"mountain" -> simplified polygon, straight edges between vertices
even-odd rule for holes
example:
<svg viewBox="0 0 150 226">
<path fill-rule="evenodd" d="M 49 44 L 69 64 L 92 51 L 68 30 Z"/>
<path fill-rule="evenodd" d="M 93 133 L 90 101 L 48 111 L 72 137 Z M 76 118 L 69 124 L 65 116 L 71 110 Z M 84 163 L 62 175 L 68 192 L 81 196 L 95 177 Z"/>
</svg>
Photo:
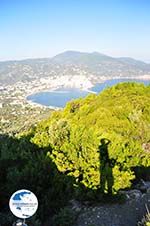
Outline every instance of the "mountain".
<svg viewBox="0 0 150 226">
<path fill-rule="evenodd" d="M 138 76 L 146 74 L 150 74 L 150 64 L 145 63 L 131 58 L 123 57 L 119 58 L 115 58 L 96 52 L 88 53 L 84 52 L 70 51 L 66 51 L 51 58 L 31 59 L 24 60 L 18 61 L 10 61 L 0 62 L 0 84 L 12 84 L 16 82 L 23 81 L 28 81 L 45 77 L 53 76 L 68 75 L 86 74 L 88 76 L 92 75 L 96 78 L 100 78 L 101 76 L 106 77 L 113 78 L 117 76 L 123 78 L 123 77 Z"/>
<path fill-rule="evenodd" d="M 150 66 L 150 65 L 142 61 L 133 59 L 134 58 L 126 57 L 121 57 L 116 59 L 118 59 L 118 60 L 124 63 L 132 65 L 139 67 L 139 66 L 144 68 L 145 66 L 145 68 Z"/>
<path fill-rule="evenodd" d="M 52 58 L 52 62 L 57 64 L 66 65 L 80 65 L 85 66 L 89 68 L 93 67 L 93 69 L 99 68 L 100 69 L 106 66 L 108 68 L 105 70 L 109 71 L 110 69 L 118 71 L 117 70 L 117 69 L 124 68 L 125 71 L 125 68 L 123 67 L 129 68 L 135 70 L 150 70 L 150 64 L 145 63 L 141 61 L 133 59 L 133 58 L 126 57 L 114 58 L 97 52 L 87 53 L 72 51 L 66 51 L 66 52 L 59 54 Z"/>
<path fill-rule="evenodd" d="M 93 64 L 91 65 L 95 65 L 105 61 L 114 61 L 114 58 L 108 56 L 103 54 L 98 53 L 98 52 L 89 53 L 83 52 L 71 51 L 67 51 L 62 53 L 61 53 L 52 58 L 52 62 L 60 64 L 66 64 L 64 65 L 74 64 L 85 65 L 87 66 Z"/>
</svg>

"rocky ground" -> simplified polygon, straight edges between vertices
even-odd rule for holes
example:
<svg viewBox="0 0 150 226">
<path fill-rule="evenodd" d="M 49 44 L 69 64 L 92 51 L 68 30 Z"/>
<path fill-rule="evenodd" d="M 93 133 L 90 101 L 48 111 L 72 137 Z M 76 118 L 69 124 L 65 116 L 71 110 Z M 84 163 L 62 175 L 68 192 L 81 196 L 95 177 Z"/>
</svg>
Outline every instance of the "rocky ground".
<svg viewBox="0 0 150 226">
<path fill-rule="evenodd" d="M 72 209 L 78 213 L 78 216 L 77 221 L 74 226 L 136 226 L 137 224 L 142 218 L 146 213 L 146 205 L 150 210 L 150 182 L 148 182 L 143 185 L 137 189 L 122 192 L 124 193 L 126 197 L 126 201 L 124 203 L 120 204 L 99 204 L 96 206 L 90 206 L 81 204 L 76 201 L 72 201 Z"/>
</svg>

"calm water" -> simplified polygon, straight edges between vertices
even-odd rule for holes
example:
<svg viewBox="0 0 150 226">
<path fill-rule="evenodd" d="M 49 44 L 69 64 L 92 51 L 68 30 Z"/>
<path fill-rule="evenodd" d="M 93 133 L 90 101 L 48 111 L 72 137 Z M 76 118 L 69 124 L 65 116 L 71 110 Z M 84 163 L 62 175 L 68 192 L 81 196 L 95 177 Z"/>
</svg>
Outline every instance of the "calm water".
<svg viewBox="0 0 150 226">
<path fill-rule="evenodd" d="M 61 88 L 63 89 L 58 89 L 54 91 L 46 92 L 41 92 L 31 95 L 27 97 L 27 100 L 29 100 L 33 102 L 47 106 L 60 107 L 64 107 L 68 101 L 79 98 L 80 97 L 84 97 L 90 92 L 83 91 L 79 89 L 75 89 L 71 88 L 69 89 Z"/>
<path fill-rule="evenodd" d="M 96 84 L 94 87 L 93 86 L 91 90 L 96 92 L 98 93 L 105 89 L 105 88 L 110 87 L 118 83 L 123 82 L 138 82 L 142 83 L 146 85 L 150 84 L 150 81 L 149 80 L 145 80 L 131 79 L 114 79 L 112 80 L 108 80 L 105 82 L 100 84 Z"/>
<path fill-rule="evenodd" d="M 80 97 L 84 97 L 89 94 L 89 92 L 80 90 L 81 89 L 69 88 L 62 88 L 54 91 L 46 92 L 41 92 L 28 96 L 27 99 L 33 102 L 47 106 L 60 107 L 64 107 L 68 101 L 79 98 Z M 146 85 L 150 84 L 150 81 L 146 80 L 138 80 L 120 79 L 116 79 L 114 80 L 108 80 L 103 83 L 97 84 L 93 87 L 92 86 L 91 91 L 98 93 L 105 89 L 106 88 L 114 85 L 120 82 L 129 81 L 135 81 L 143 83 Z"/>
</svg>

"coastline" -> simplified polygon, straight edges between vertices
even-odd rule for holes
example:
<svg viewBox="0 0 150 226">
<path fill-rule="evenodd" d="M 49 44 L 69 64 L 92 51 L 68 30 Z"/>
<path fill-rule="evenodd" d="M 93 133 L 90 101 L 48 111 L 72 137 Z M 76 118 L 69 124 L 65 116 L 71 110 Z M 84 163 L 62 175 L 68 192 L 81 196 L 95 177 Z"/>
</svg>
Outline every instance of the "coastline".
<svg viewBox="0 0 150 226">
<path fill-rule="evenodd" d="M 39 87 L 31 93 L 31 92 L 25 95 L 25 97 L 24 97 L 27 103 L 35 107 L 49 108 L 55 110 L 60 110 L 64 108 L 62 107 L 52 106 L 48 106 L 35 102 L 32 101 L 27 99 L 30 95 L 34 95 L 34 94 L 47 92 L 52 93 L 58 93 L 62 94 L 65 93 L 69 93 L 69 91 L 58 90 L 58 89 L 65 88 L 72 88 L 79 89 L 79 90 L 94 94 L 98 94 L 98 92 L 90 90 L 93 87 L 97 84 L 101 84 L 111 80 L 129 80 L 133 80 L 150 81 L 150 75 L 145 75 L 141 76 L 125 77 L 122 78 L 118 77 L 119 76 L 112 78 L 104 78 L 98 82 L 94 84 L 95 83 L 90 82 L 90 85 L 87 86 L 83 84 L 81 85 L 80 83 L 80 87 L 66 86 L 58 85 L 54 87 L 51 86 L 51 87 L 44 89 L 40 89 Z"/>
<path fill-rule="evenodd" d="M 54 111 L 59 110 L 64 109 L 56 106 L 48 106 L 40 104 L 41 103 L 34 102 L 30 100 L 26 100 L 26 102 L 30 105 L 34 107 L 37 107 L 46 108 L 44 109 L 48 108 L 52 110 L 56 110 Z"/>
</svg>

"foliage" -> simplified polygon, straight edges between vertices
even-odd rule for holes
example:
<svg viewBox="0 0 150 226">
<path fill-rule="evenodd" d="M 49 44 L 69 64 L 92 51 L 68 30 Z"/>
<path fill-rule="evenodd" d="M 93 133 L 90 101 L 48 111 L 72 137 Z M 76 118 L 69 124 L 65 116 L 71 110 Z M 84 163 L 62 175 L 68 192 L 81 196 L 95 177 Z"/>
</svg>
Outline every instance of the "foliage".
<svg viewBox="0 0 150 226">
<path fill-rule="evenodd" d="M 53 215 L 58 209 L 64 206 L 68 199 L 71 199 L 72 191 L 70 179 L 59 173 L 54 163 L 47 157 L 47 153 L 44 149 L 40 149 L 35 145 L 29 142 L 28 137 L 20 137 L 19 139 L 6 136 L 7 135 L 0 135 L 0 166 L 1 170 L 0 185 L 0 190 L 1 202 L 0 211 L 5 214 L 8 212 L 8 204 L 10 196 L 17 190 L 25 188 L 30 190 L 34 192 L 38 198 L 39 204 L 38 212 L 37 216 L 42 220 L 49 215 Z M 1 225 L 6 225 L 6 221 Z M 32 221 L 30 225 L 32 226 Z"/>
<path fill-rule="evenodd" d="M 51 217 L 56 214 L 67 204 L 68 200 L 75 196 L 79 197 L 83 196 L 87 199 L 94 199 L 93 197 L 105 196 L 105 193 L 115 194 L 121 189 L 129 188 L 135 176 L 134 169 L 142 170 L 141 176 L 150 165 L 150 152 L 149 148 L 150 140 L 150 86 L 145 86 L 141 84 L 131 83 L 123 83 L 115 86 L 104 91 L 99 95 L 90 95 L 86 98 L 73 101 L 68 103 L 64 110 L 55 112 L 47 119 L 41 122 L 30 130 L 16 136 L 0 135 L 0 190 L 1 204 L 0 208 L 1 214 L 8 212 L 8 203 L 10 195 L 17 190 L 24 188 L 31 190 L 37 195 L 39 202 L 39 208 L 37 216 L 42 221 L 47 217 Z M 60 222 L 66 226 L 65 218 L 69 223 L 70 215 L 71 214 L 62 209 L 55 219 L 56 225 Z"/>
<path fill-rule="evenodd" d="M 49 120 L 44 121 L 37 126 L 35 133 L 32 139 L 33 143 L 41 147 L 46 147 L 51 149 L 48 153 L 49 158 L 55 163 L 59 171 L 74 177 L 76 180 L 76 186 L 82 185 L 89 189 L 96 190 L 101 187 L 101 175 L 106 173 L 101 172 L 101 150 L 98 149 L 101 144 L 101 140 L 107 138 L 112 142 L 107 146 L 109 159 L 113 163 L 111 167 L 113 179 L 113 192 L 116 192 L 120 189 L 130 187 L 132 182 L 135 177 L 133 169 L 135 167 L 146 167 L 150 166 L 150 152 L 143 149 L 143 144 L 148 144 L 150 140 L 150 86 L 145 86 L 141 84 L 133 83 L 123 83 L 112 87 L 104 91 L 98 96 L 92 94 L 85 98 L 73 101 L 68 103 L 64 110 L 53 114 Z M 108 190 L 108 185 L 106 185 L 105 192 Z"/>
</svg>

